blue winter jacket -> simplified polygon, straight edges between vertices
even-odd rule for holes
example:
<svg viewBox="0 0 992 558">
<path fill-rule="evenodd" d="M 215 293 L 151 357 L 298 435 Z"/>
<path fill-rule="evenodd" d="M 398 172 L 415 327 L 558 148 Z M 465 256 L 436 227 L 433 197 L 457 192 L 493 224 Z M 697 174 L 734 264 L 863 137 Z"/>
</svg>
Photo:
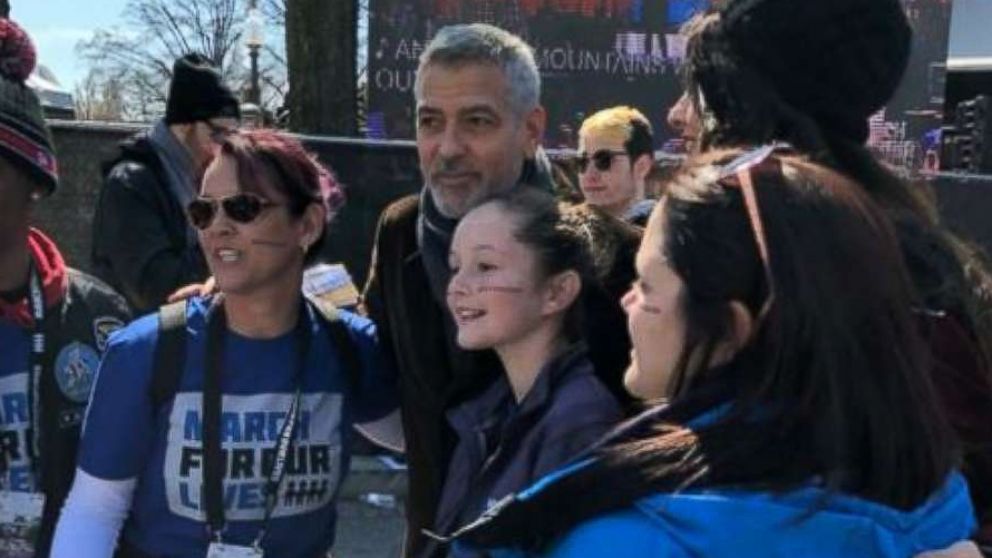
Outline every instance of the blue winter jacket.
<svg viewBox="0 0 992 558">
<path fill-rule="evenodd" d="M 547 558 L 626 557 L 675 558 L 750 558 L 908 558 L 925 551 L 945 548 L 974 534 L 977 524 L 966 481 L 958 472 L 950 474 L 944 486 L 914 511 L 901 511 L 856 497 L 827 492 L 821 488 L 812 486 L 778 494 L 741 490 L 688 490 L 678 493 L 661 493 L 638 501 L 628 509 L 587 520 L 553 543 L 541 556 Z M 547 487 L 592 463 L 595 458 L 586 458 L 549 474 L 526 490 L 515 495 L 514 500 L 527 500 L 539 494 Z M 722 405 L 697 417 L 688 424 L 697 427 L 711 422 L 726 412 L 727 406 Z M 655 420 L 662 407 L 644 413 L 625 427 L 629 431 Z M 531 555 L 514 550 L 489 551 L 492 558 L 520 558 Z M 473 529 L 469 526 L 455 538 Z"/>
<path fill-rule="evenodd" d="M 779 495 L 739 491 L 704 491 L 657 495 L 640 501 L 629 509 L 593 519 L 581 524 L 550 547 L 544 555 L 548 558 L 609 557 L 613 558 L 638 557 L 665 558 L 699 557 L 826 558 L 907 558 L 924 551 L 943 548 L 970 536 L 977 527 L 965 480 L 956 473 L 951 475 L 943 489 L 916 510 L 904 512 L 857 498 L 840 495 L 827 496 L 820 488 L 807 488 Z M 516 558 L 528 555 L 514 551 L 500 551 L 490 554 L 496 558 Z"/>
</svg>

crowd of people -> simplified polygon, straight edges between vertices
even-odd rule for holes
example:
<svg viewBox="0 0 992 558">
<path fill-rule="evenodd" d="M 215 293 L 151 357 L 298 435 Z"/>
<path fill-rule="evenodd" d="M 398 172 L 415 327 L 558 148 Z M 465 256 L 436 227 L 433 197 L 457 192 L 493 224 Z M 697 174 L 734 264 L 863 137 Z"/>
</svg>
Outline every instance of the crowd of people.
<svg viewBox="0 0 992 558">
<path fill-rule="evenodd" d="M 322 557 L 334 547 L 337 500 L 359 424 L 399 411 L 408 476 L 404 556 L 419 558 L 502 556 L 652 556 L 979 557 L 992 546 L 992 286 L 981 252 L 942 225 L 925 187 L 905 181 L 866 150 L 867 119 L 892 96 L 909 60 L 911 34 L 900 0 L 729 0 L 692 19 L 683 30 L 688 42 L 685 92 L 668 117 L 692 152 L 655 199 L 648 195 L 655 135 L 643 113 L 627 105 L 604 109 L 582 123 L 577 158 L 579 202 L 567 204 L 555 195 L 561 178 L 541 147 L 546 118 L 533 50 L 520 37 L 488 24 L 459 24 L 442 28 L 422 52 L 414 90 L 422 191 L 389 204 L 380 217 L 360 309 L 352 313 L 303 292 L 303 273 L 315 260 L 343 196 L 333 173 L 288 133 L 240 129 L 237 99 L 205 57 L 191 54 L 176 60 L 165 117 L 106 164 L 94 222 L 93 267 L 100 279 L 67 267 L 54 241 L 30 225 L 33 208 L 58 187 L 56 154 L 36 96 L 24 83 L 35 62 L 30 39 L 14 22 L 0 23 L 0 555 L 69 558 Z"/>
</svg>

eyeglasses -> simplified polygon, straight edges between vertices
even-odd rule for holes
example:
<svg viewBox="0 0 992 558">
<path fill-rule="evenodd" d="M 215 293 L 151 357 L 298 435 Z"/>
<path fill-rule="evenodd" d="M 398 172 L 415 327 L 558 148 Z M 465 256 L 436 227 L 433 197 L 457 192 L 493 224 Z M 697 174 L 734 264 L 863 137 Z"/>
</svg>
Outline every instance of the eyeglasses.
<svg viewBox="0 0 992 558">
<path fill-rule="evenodd" d="M 596 150 L 591 156 L 584 152 L 579 155 L 577 162 L 579 173 L 586 173 L 591 161 L 596 169 L 601 172 L 606 172 L 610 170 L 614 157 L 629 155 L 624 151 L 605 150 Z"/>
<path fill-rule="evenodd" d="M 769 144 L 743 154 L 721 168 L 717 182 L 725 187 L 735 187 L 741 190 L 745 208 L 766 277 L 768 296 L 762 305 L 757 317 L 757 321 L 762 321 L 770 310 L 775 297 L 774 282 L 770 262 L 770 257 L 765 230 L 754 185 L 754 175 L 757 171 L 782 173 L 780 160 L 772 157 L 776 151 L 788 147 L 782 144 Z"/>
<path fill-rule="evenodd" d="M 217 214 L 218 208 L 222 208 L 225 214 L 232 220 L 241 224 L 247 224 L 253 222 L 265 209 L 279 205 L 250 192 L 245 192 L 218 199 L 201 197 L 195 199 L 187 205 L 187 215 L 191 225 L 197 229 L 202 230 L 209 228 Z"/>
</svg>

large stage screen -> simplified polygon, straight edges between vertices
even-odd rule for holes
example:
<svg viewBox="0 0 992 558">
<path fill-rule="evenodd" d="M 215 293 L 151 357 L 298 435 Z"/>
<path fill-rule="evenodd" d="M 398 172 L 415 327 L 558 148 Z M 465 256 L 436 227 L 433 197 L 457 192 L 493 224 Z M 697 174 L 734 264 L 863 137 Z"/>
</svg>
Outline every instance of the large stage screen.
<svg viewBox="0 0 992 558">
<path fill-rule="evenodd" d="M 657 148 L 677 148 L 677 143 L 666 142 L 673 135 L 665 123 L 666 112 L 682 91 L 681 71 L 685 45 L 678 29 L 696 12 L 709 8 L 710 0 L 372 0 L 369 46 L 367 135 L 372 138 L 409 139 L 415 135 L 413 85 L 418 58 L 428 40 L 441 26 L 463 22 L 484 22 L 500 26 L 524 37 L 535 49 L 543 81 L 542 101 L 550 116 L 544 145 L 553 148 L 575 148 L 577 129 L 585 117 L 598 109 L 619 104 L 633 105 L 650 117 L 658 137 Z M 901 89 L 889 106 L 872 120 L 872 145 L 892 163 L 917 168 L 925 163 L 931 140 L 926 134 L 939 127 L 952 0 L 903 0 L 915 30 L 913 59 Z"/>
</svg>

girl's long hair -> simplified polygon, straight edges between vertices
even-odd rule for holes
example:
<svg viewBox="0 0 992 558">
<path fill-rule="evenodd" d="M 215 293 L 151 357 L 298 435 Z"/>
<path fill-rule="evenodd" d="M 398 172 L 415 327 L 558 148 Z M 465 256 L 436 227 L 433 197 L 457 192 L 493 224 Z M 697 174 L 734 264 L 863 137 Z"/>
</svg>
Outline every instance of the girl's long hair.
<svg viewBox="0 0 992 558">
<path fill-rule="evenodd" d="M 738 55 L 734 41 L 723 27 L 720 14 L 712 13 L 697 17 L 683 29 L 689 40 L 686 70 L 686 88 L 703 123 L 700 144 L 703 150 L 759 145 L 775 141 L 786 142 L 809 158 L 854 180 L 880 206 L 895 227 L 901 253 L 918 296 L 918 322 L 935 359 L 931 371 L 945 411 L 964 449 L 964 468 L 978 513 L 992 520 L 992 432 L 988 425 L 992 419 L 992 274 L 987 255 L 977 245 L 960 237 L 941 222 L 934 192 L 928 183 L 908 181 L 882 162 L 862 143 L 831 119 L 809 114 L 790 104 L 780 92 L 780 88 Z"/>
</svg>

